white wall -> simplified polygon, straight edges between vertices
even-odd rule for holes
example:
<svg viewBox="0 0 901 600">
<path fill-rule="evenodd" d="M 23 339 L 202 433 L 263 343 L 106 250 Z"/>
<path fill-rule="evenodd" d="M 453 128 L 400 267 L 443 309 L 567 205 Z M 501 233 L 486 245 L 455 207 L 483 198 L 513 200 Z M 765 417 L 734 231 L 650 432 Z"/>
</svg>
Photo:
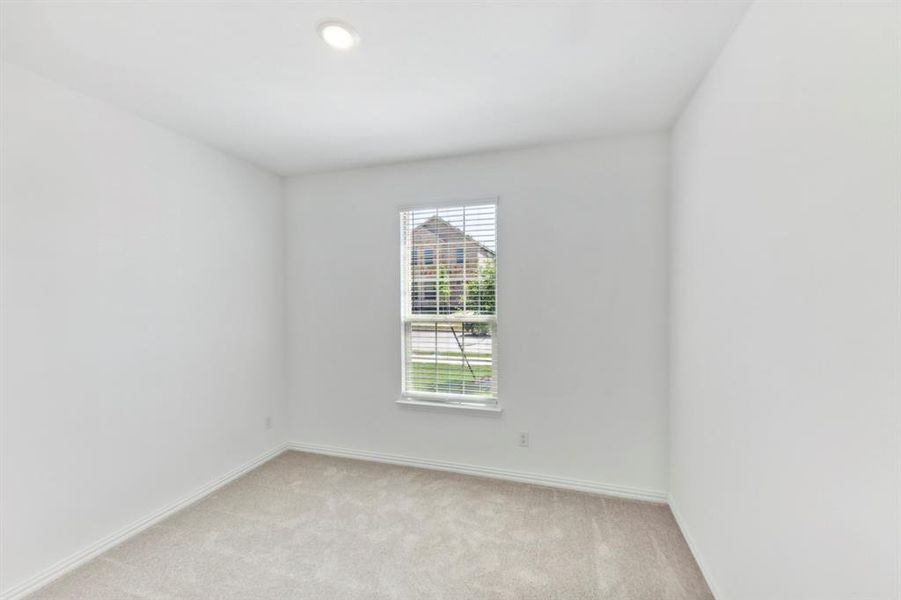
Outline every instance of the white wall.
<svg viewBox="0 0 901 600">
<path fill-rule="evenodd" d="M 901 345 L 899 258 L 901 243 L 901 158 L 898 4 L 824 3 L 759 3 L 753 6 L 678 123 L 673 140 L 674 176 L 672 298 L 672 503 L 721 600 L 896 600 L 899 596 L 899 425 Z"/>
<path fill-rule="evenodd" d="M 274 176 L 9 65 L 2 64 L 2 400 L 2 497 L 2 589 L 8 589 L 56 562 L 189 493 L 285 440 L 283 184 Z M 276 420 L 273 430 L 263 428 L 267 414 Z"/>
<path fill-rule="evenodd" d="M 294 441 L 560 476 L 663 492 L 667 489 L 666 197 L 668 181 L 668 137 L 662 133 L 499 153 L 291 178 L 288 184 L 288 287 L 291 312 L 289 365 Z M 500 417 L 397 406 L 400 390 L 399 206 L 453 199 L 475 199 L 499 195 L 499 393 L 504 412 Z M 531 448 L 517 447 L 517 431 L 531 431 Z"/>
</svg>

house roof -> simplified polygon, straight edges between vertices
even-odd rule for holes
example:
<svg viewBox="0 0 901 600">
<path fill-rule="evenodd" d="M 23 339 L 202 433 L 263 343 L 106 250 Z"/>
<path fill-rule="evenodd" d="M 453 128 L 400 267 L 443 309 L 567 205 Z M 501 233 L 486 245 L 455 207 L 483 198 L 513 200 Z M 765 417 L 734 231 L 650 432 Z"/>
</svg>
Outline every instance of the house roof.
<svg viewBox="0 0 901 600">
<path fill-rule="evenodd" d="M 469 241 L 475 242 L 478 246 L 492 257 L 495 257 L 495 252 L 489 248 L 484 244 L 470 235 L 466 234 L 459 228 L 439 216 L 433 216 L 413 229 L 424 229 L 429 231 L 443 241 L 449 239 L 448 231 L 451 230 L 457 233 L 461 237 Z"/>
</svg>

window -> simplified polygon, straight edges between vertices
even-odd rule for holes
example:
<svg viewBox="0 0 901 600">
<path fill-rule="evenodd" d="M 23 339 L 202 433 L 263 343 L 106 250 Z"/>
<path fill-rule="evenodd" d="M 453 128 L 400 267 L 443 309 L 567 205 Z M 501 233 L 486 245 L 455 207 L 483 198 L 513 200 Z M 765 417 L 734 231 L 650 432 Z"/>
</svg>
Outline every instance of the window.
<svg viewBox="0 0 901 600">
<path fill-rule="evenodd" d="M 418 250 L 414 248 L 412 251 L 412 264 L 416 265 L 419 262 L 418 257 Z"/>
<path fill-rule="evenodd" d="M 497 407 L 496 332 L 496 203 L 483 203 L 412 209 L 401 211 L 403 358 L 402 394 L 404 398 L 472 407 Z M 425 257 L 422 263 L 415 261 L 416 255 Z"/>
</svg>

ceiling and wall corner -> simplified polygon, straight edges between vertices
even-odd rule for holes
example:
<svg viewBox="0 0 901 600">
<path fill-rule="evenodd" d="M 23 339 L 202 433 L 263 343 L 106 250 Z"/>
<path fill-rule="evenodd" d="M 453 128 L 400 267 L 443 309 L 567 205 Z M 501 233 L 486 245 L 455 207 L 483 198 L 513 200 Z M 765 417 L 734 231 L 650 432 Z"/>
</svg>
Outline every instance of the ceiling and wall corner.
<svg viewBox="0 0 901 600">
<path fill-rule="evenodd" d="M 283 175 L 513 148 L 617 134 L 668 130 L 745 10 L 749 2 L 686 2 L 663 1 L 564 3 L 499 3 L 247 2 L 3 2 L 0 6 L 0 54 L 7 60 Z M 316 29 L 320 22 L 338 17 L 354 26 L 362 39 L 359 48 L 339 53 L 323 44 Z"/>
</svg>

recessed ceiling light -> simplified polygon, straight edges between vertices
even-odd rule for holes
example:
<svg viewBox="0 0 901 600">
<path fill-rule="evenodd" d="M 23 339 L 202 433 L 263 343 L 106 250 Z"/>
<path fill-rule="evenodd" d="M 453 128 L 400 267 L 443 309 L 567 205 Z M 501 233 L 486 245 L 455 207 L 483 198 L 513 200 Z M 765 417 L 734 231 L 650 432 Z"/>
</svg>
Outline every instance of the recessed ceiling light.
<svg viewBox="0 0 901 600">
<path fill-rule="evenodd" d="M 353 48 L 359 44 L 360 39 L 358 34 L 349 25 L 336 21 L 328 21 L 319 25 L 319 33 L 322 39 L 330 46 L 338 50 L 348 50 Z"/>
</svg>

